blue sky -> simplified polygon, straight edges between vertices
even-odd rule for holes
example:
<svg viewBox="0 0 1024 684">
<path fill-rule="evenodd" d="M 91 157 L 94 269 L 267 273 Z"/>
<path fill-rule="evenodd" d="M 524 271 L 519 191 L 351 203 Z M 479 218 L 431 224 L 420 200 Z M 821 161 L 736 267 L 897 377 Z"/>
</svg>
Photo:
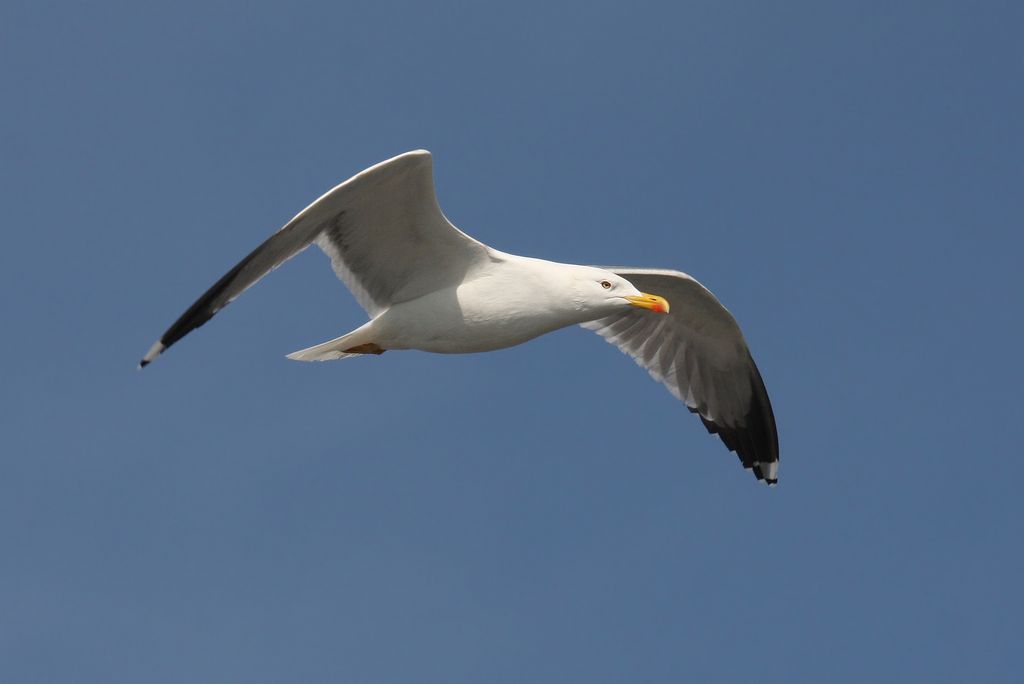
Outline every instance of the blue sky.
<svg viewBox="0 0 1024 684">
<path fill-rule="evenodd" d="M 1017 681 L 1024 600 L 1024 505 L 1020 496 L 1022 172 L 1022 11 L 1018 3 L 415 3 L 5 3 L 0 4 L 0 182 L 7 244 L 0 254 L 3 330 L 0 340 L 0 679 L 13 682 L 350 681 L 358 682 Z M 224 271 L 323 191 L 372 163 L 420 146 L 433 151 L 440 204 L 458 227 L 502 250 L 566 261 L 680 268 L 703 280 L 740 320 L 773 400 L 782 449 L 781 486 L 763 488 L 661 386 L 593 334 L 573 328 L 500 353 L 455 357 L 410 352 L 324 364 L 289 363 L 283 354 L 355 328 L 365 317 L 317 251 L 295 258 L 141 374 L 134 363 L 169 323 Z"/>
</svg>

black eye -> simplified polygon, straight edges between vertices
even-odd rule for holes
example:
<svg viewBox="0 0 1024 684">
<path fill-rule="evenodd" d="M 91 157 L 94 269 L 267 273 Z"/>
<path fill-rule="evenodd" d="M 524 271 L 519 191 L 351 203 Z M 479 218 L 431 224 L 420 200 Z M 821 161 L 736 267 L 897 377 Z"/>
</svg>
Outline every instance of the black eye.
<svg viewBox="0 0 1024 684">
<path fill-rule="evenodd" d="M 606 281 L 601 281 L 600 285 L 601 283 L 602 288 L 606 289 L 606 290 L 611 288 L 613 286 L 612 285 L 609 281 L 605 280 Z"/>
</svg>

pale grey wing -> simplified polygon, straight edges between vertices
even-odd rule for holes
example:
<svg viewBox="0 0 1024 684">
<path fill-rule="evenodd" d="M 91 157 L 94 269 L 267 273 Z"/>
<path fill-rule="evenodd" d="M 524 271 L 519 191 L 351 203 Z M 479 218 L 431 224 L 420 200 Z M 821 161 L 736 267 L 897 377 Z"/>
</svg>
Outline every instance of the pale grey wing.
<svg viewBox="0 0 1024 684">
<path fill-rule="evenodd" d="M 490 262 L 491 249 L 456 229 L 447 219 L 437 204 L 432 173 L 431 153 L 422 150 L 404 154 L 370 168 L 328 193 L 308 209 L 314 216 L 313 221 L 322 227 L 314 241 L 331 259 L 335 272 L 371 316 L 375 316 L 393 304 L 407 301 L 460 282 L 473 268 Z"/>
<path fill-rule="evenodd" d="M 623 268 L 607 268 L 629 281 L 642 291 L 663 296 L 670 304 L 668 315 L 637 309 L 583 324 L 629 355 L 698 415 L 710 433 L 718 434 L 727 447 L 738 455 L 744 467 L 752 470 L 757 479 L 773 484 L 777 481 L 779 453 L 777 432 L 772 408 L 762 379 L 735 319 L 706 288 L 687 274 L 669 270 Z"/>
<path fill-rule="evenodd" d="M 422 150 L 403 154 L 365 170 L 327 192 L 236 265 L 193 304 L 155 343 L 139 365 L 143 367 L 167 348 L 204 323 L 262 277 L 315 241 L 330 257 L 335 271 L 368 313 L 373 317 L 394 303 L 408 300 L 459 281 L 476 265 L 488 262 L 490 249 L 456 229 L 441 212 L 434 193 L 431 154 Z"/>
</svg>

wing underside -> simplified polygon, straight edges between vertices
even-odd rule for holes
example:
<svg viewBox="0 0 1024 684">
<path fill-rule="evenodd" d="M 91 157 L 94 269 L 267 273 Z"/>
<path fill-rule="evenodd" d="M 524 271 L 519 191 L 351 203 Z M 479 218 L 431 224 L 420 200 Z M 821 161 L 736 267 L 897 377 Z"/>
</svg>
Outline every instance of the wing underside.
<svg viewBox="0 0 1024 684">
<path fill-rule="evenodd" d="M 736 453 L 744 467 L 752 470 L 757 479 L 775 484 L 779 460 L 777 431 L 771 406 L 764 384 L 740 330 L 732 316 L 705 287 L 689 276 L 680 272 L 649 269 L 609 268 L 632 283 L 639 289 L 666 297 L 672 307 L 668 315 L 639 310 L 633 310 L 587 323 L 582 326 L 594 331 L 631 357 L 699 417 L 708 431 L 719 436 L 728 449 Z"/>
</svg>

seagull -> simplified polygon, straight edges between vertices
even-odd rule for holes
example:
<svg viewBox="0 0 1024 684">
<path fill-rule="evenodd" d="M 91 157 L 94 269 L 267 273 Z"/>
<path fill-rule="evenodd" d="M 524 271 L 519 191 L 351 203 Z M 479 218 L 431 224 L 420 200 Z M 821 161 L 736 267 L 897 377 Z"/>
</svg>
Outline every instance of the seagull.
<svg viewBox="0 0 1024 684">
<path fill-rule="evenodd" d="M 633 359 L 700 418 L 709 433 L 716 434 L 756 478 L 772 485 L 777 482 L 779 451 L 774 415 L 763 381 L 735 319 L 710 291 L 689 275 L 673 270 L 572 265 L 505 253 L 481 243 L 456 228 L 441 211 L 434 190 L 431 153 L 419 149 L 376 164 L 330 190 L 297 215 L 216 282 L 171 325 L 140 361 L 141 369 L 191 331 L 199 327 L 265 275 L 314 243 L 330 258 L 334 271 L 371 319 L 348 334 L 288 355 L 293 360 L 322 361 L 411 349 L 447 354 L 485 352 L 513 346 L 574 324 L 594 331 Z"/>
</svg>

